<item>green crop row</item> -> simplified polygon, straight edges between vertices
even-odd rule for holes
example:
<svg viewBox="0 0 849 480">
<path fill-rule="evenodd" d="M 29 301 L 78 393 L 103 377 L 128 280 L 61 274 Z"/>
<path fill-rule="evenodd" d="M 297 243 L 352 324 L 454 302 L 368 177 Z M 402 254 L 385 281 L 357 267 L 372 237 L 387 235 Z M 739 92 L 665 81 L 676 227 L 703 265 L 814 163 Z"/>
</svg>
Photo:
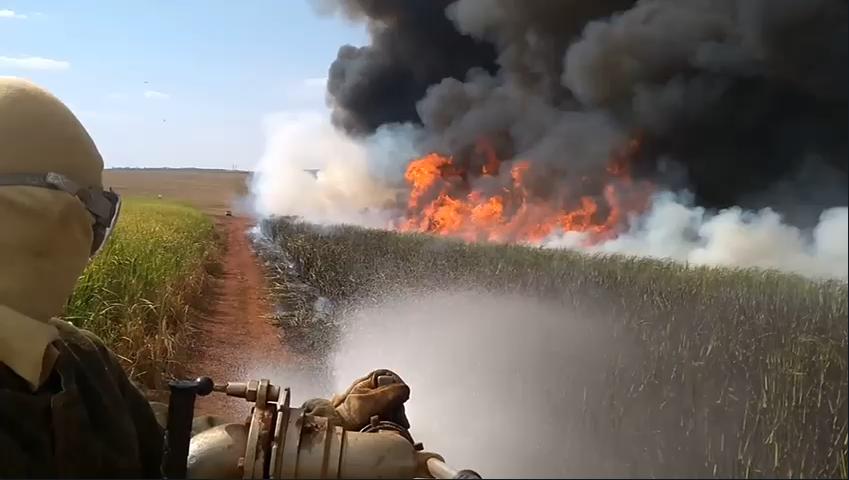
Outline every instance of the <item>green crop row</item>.
<svg viewBox="0 0 849 480">
<path fill-rule="evenodd" d="M 119 355 L 131 377 L 150 387 L 162 387 L 162 374 L 172 370 L 178 348 L 186 329 L 186 320 L 189 306 L 201 292 L 207 275 L 206 269 L 216 250 L 213 225 L 211 218 L 192 208 L 160 200 L 126 200 L 113 235 L 105 249 L 91 262 L 80 279 L 67 307 L 65 319 L 100 336 Z"/>
</svg>

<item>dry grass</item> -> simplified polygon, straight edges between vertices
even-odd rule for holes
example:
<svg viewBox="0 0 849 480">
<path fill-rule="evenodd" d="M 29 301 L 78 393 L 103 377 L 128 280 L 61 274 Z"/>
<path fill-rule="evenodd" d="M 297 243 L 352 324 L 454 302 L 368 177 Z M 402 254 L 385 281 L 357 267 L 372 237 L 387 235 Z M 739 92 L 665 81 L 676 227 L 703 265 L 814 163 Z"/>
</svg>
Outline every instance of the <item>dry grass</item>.
<svg viewBox="0 0 849 480">
<path fill-rule="evenodd" d="M 163 388 L 163 377 L 173 370 L 185 330 L 189 305 L 200 294 L 207 276 L 207 269 L 216 252 L 213 224 L 210 218 L 194 208 L 163 201 L 130 199 L 126 202 L 115 231 L 107 246 L 88 267 L 79 281 L 66 311 L 66 319 L 78 326 L 93 331 L 121 358 L 129 375 L 147 388 Z"/>
<path fill-rule="evenodd" d="M 640 455 L 638 474 L 666 476 L 681 472 L 700 477 L 847 477 L 847 284 L 840 282 L 815 283 L 795 276 L 752 270 L 688 268 L 672 263 L 615 257 L 593 257 L 567 252 L 509 246 L 475 245 L 417 235 L 404 235 L 346 227 L 322 228 L 281 220 L 262 225 L 267 238 L 281 249 L 265 248 L 280 300 L 285 309 L 278 320 L 308 349 L 315 349 L 334 338 L 334 314 L 315 317 L 316 298 L 329 298 L 338 312 L 347 304 L 380 298 L 387 290 L 472 285 L 492 291 L 509 291 L 561 301 L 565 311 L 594 313 L 584 318 L 608 318 L 611 342 L 626 336 L 639 350 L 630 361 L 612 364 L 600 391 L 590 392 L 586 419 L 598 429 L 613 432 L 628 445 L 618 447 Z"/>
<path fill-rule="evenodd" d="M 239 200 L 247 194 L 249 176 L 248 172 L 217 170 L 189 169 L 111 169 L 104 172 L 104 184 L 126 196 L 156 198 L 161 195 L 163 200 L 185 204 L 209 214 L 222 215 L 227 210 L 237 210 Z"/>
</svg>

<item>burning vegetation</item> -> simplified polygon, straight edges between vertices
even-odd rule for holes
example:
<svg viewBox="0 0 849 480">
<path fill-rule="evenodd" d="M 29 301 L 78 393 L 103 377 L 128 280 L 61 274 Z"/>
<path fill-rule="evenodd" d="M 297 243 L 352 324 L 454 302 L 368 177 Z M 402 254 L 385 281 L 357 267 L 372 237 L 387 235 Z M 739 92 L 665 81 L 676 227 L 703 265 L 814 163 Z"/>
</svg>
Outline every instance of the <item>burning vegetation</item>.
<svg viewBox="0 0 849 480">
<path fill-rule="evenodd" d="M 258 210 L 265 215 L 298 215 L 318 223 L 345 223 L 501 243 L 519 243 L 673 259 L 689 264 L 774 268 L 819 277 L 846 278 L 847 206 L 847 89 L 849 50 L 846 46 L 847 2 L 840 0 L 570 0 L 548 1 L 500 0 L 341 0 L 316 3 L 366 25 L 371 40 L 365 46 L 342 45 L 328 72 L 327 97 L 333 126 L 316 127 L 316 133 L 283 125 L 274 131 L 256 183 Z M 319 175 L 307 176 L 302 169 L 322 169 Z"/>
<path fill-rule="evenodd" d="M 718 210 L 734 206 L 755 210 L 769 206 L 806 229 L 825 208 L 846 205 L 847 105 L 846 81 L 849 76 L 849 50 L 846 46 L 847 2 L 840 0 L 620 0 L 592 1 L 456 0 L 405 1 L 343 0 L 318 4 L 365 24 L 371 37 L 368 46 L 343 45 L 329 69 L 327 89 L 334 124 L 355 138 L 372 135 L 383 126 L 405 124 L 419 128 L 418 152 L 428 153 L 406 168 L 412 192 L 407 217 L 399 228 L 476 239 L 525 241 L 543 238 L 547 232 L 586 232 L 592 241 L 615 235 L 629 214 L 641 213 L 645 188 L 631 178 L 649 179 L 658 191 L 689 191 L 699 206 Z M 631 132 L 640 132 L 641 171 L 631 173 L 628 154 L 618 153 Z"/>
<path fill-rule="evenodd" d="M 439 0 L 316 0 L 326 13 L 338 13 L 365 25 L 371 39 L 366 46 L 342 45 L 328 71 L 326 99 L 332 115 L 310 131 L 299 118 L 283 121 L 273 131 L 254 186 L 260 215 L 296 215 L 322 224 L 349 224 L 458 238 L 473 242 L 517 243 L 556 248 L 581 248 L 586 252 L 668 258 L 689 264 L 774 268 L 816 277 L 846 278 L 847 206 L 847 90 L 849 55 L 845 40 L 849 4 L 842 0 L 611 0 L 607 1 Z M 321 168 L 321 174 L 308 179 L 302 169 Z"/>
<path fill-rule="evenodd" d="M 474 151 L 477 160 L 466 161 L 468 168 L 458 166 L 451 156 L 431 153 L 414 160 L 406 167 L 405 177 L 410 187 L 406 218 L 396 226 L 404 232 L 421 232 L 458 237 L 470 241 L 537 243 L 556 233 L 579 232 L 586 235 L 585 241 L 591 244 L 614 237 L 623 226 L 627 215 L 644 213 L 653 187 L 648 181 L 635 181 L 631 175 L 631 163 L 641 144 L 639 137 L 634 136 L 624 147 L 612 152 L 610 164 L 594 178 L 584 174 L 574 190 L 564 187 L 544 195 L 536 194 L 530 179 L 534 173 L 532 161 L 517 159 L 503 163 L 488 141 L 479 141 Z"/>
</svg>

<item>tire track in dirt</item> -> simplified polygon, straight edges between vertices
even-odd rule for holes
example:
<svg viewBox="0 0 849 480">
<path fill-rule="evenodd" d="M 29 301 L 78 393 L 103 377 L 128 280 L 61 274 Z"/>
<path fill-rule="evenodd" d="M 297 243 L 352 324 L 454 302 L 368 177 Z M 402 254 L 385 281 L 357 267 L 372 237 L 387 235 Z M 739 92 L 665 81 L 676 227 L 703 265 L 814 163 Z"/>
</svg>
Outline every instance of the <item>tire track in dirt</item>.
<svg viewBox="0 0 849 480">
<path fill-rule="evenodd" d="M 261 263 L 255 254 L 247 233 L 254 223 L 249 219 L 241 217 L 216 216 L 215 223 L 225 249 L 221 254 L 220 267 L 212 276 L 206 296 L 207 300 L 193 320 L 192 343 L 185 368 L 190 377 L 209 376 L 218 383 L 259 379 L 254 366 L 261 362 L 271 362 L 277 365 L 289 365 L 294 357 L 284 346 L 279 328 L 271 324 L 269 320 L 273 307 L 268 299 L 266 280 Z M 238 422 L 249 414 L 249 405 L 245 400 L 216 394 L 197 399 L 195 415 L 213 414 Z"/>
</svg>

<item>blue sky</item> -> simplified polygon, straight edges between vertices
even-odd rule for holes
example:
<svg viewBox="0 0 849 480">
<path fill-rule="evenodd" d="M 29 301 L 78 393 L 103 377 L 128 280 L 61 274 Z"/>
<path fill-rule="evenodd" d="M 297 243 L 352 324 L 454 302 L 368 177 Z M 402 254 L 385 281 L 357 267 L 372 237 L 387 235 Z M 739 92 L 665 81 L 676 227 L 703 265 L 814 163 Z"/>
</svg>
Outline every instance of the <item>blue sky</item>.
<svg viewBox="0 0 849 480">
<path fill-rule="evenodd" d="M 347 43 L 358 45 L 368 43 L 364 27 L 336 18 L 318 16 L 307 0 L 253 0 L 240 2 L 212 0 L 0 0 L 0 74 L 26 77 L 54 92 L 74 110 L 98 144 L 107 166 L 190 166 L 224 168 L 251 168 L 264 151 L 262 119 L 270 113 L 302 110 L 325 111 L 323 81 L 340 45 Z"/>
</svg>

